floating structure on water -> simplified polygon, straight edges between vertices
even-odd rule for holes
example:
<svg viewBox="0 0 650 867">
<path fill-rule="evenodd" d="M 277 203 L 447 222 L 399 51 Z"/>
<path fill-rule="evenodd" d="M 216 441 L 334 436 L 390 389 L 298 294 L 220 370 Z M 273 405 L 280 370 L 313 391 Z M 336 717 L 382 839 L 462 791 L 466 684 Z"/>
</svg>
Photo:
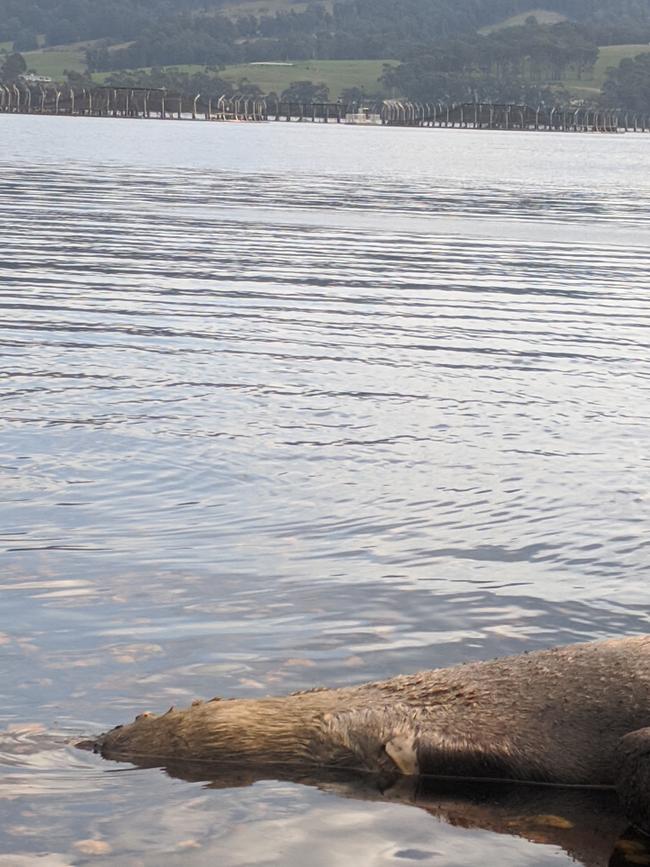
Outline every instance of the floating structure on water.
<svg viewBox="0 0 650 867">
<path fill-rule="evenodd" d="M 621 131 L 650 132 L 650 117 L 630 112 L 592 109 L 584 107 L 563 107 L 541 106 L 533 107 L 523 104 L 467 103 L 416 103 L 399 100 L 385 100 L 382 105 L 382 121 L 387 125 L 513 130 L 535 130 L 573 132 L 608 132 L 613 133 Z"/>
<path fill-rule="evenodd" d="M 615 133 L 620 132 L 650 132 L 650 116 L 631 112 L 572 107 L 567 108 L 518 104 L 414 102 L 392 99 L 371 105 L 348 104 L 341 102 L 298 102 L 237 95 L 223 95 L 217 98 L 168 92 L 164 89 L 103 86 L 80 88 L 23 80 L 18 82 L 0 83 L 0 113 L 15 113 L 83 116 L 206 120 L 226 122 L 265 122 L 272 121 L 338 123 L 369 126 L 427 127 L 496 130 Z"/>
<path fill-rule="evenodd" d="M 345 123 L 355 125 L 382 125 L 383 121 L 380 111 L 374 111 L 370 108 L 366 107 L 359 107 L 354 110 L 346 113 L 345 118 Z"/>
</svg>

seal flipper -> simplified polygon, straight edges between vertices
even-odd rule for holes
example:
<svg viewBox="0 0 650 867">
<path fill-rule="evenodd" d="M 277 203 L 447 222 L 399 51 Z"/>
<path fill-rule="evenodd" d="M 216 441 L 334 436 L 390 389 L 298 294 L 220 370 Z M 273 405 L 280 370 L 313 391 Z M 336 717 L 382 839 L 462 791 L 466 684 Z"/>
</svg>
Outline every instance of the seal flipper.
<svg viewBox="0 0 650 867">
<path fill-rule="evenodd" d="M 616 754 L 618 769 L 616 784 L 616 789 L 625 813 L 632 823 L 646 834 L 650 834 L 650 726 L 627 734 L 619 741 Z"/>
<path fill-rule="evenodd" d="M 384 744 L 384 748 L 386 753 L 403 775 L 410 776 L 417 775 L 419 771 L 416 738 L 412 732 L 404 732 L 394 736 Z"/>
</svg>

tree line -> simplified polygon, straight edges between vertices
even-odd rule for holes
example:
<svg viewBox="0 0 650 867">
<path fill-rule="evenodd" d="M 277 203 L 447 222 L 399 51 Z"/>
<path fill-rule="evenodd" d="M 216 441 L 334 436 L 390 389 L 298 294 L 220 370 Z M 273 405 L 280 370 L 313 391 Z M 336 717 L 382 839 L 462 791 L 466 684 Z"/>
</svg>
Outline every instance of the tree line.
<svg viewBox="0 0 650 867">
<path fill-rule="evenodd" d="M 603 86 L 602 101 L 604 105 L 628 110 L 641 113 L 650 113 L 650 52 L 640 54 L 634 58 L 629 58 L 622 60 L 618 67 L 610 70 L 607 78 Z"/>
<path fill-rule="evenodd" d="M 231 0 L 225 15 L 222 0 L 0 0 L 0 40 L 13 42 L 15 50 L 24 51 L 35 48 L 40 36 L 48 46 L 87 40 L 106 40 L 113 43 L 131 43 L 122 49 L 102 53 L 102 46 L 91 52 L 92 63 L 99 69 L 109 60 L 119 68 L 142 65 L 264 59 L 353 58 L 407 58 L 415 45 L 448 40 L 531 9 L 532 0 L 347 0 L 335 0 L 330 10 L 316 1 L 300 11 L 291 9 L 270 14 L 236 14 L 236 2 Z M 647 0 L 563 0 L 544 0 L 543 7 L 560 13 L 580 24 L 597 44 L 611 44 L 611 40 L 640 42 L 646 32 L 650 41 L 650 5 Z"/>
<path fill-rule="evenodd" d="M 579 79 L 596 62 L 599 47 L 587 37 L 579 26 L 568 22 L 554 25 L 540 25 L 531 17 L 523 26 L 504 29 L 485 36 L 473 35 L 449 41 L 440 46 L 427 47 L 402 62 L 399 66 L 388 68 L 382 77 L 387 87 L 414 100 L 425 101 L 433 94 L 448 101 L 518 102 L 553 103 L 563 99 L 557 83 L 568 77 Z"/>
<path fill-rule="evenodd" d="M 173 69 L 155 68 L 145 71 L 130 71 L 116 72 L 106 77 L 104 84 L 116 87 L 135 87 L 164 88 L 171 93 L 200 94 L 205 99 L 211 98 L 214 102 L 221 96 L 231 97 L 236 95 L 247 98 L 265 98 L 268 102 L 287 101 L 305 104 L 330 101 L 331 95 L 326 84 L 322 82 L 296 81 L 280 92 L 263 92 L 260 87 L 243 77 L 234 83 L 220 77 L 217 69 L 208 67 L 204 71 L 190 73 Z M 361 98 L 355 88 L 351 88 L 341 94 L 342 102 L 351 102 Z M 92 86 L 91 82 L 80 77 L 75 82 L 81 87 Z"/>
</svg>

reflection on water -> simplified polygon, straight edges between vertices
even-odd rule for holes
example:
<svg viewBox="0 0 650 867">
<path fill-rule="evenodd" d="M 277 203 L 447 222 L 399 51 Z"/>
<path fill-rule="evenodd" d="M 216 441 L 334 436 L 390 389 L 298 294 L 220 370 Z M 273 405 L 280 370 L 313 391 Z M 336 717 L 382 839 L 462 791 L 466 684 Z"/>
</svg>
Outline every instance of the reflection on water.
<svg viewBox="0 0 650 867">
<path fill-rule="evenodd" d="M 52 734 L 19 730 L 0 737 L 5 746 L 11 737 L 17 754 L 30 754 L 28 767 L 11 768 L 11 751 L 0 754 L 8 768 L 0 790 L 8 805 L 6 833 L 10 838 L 65 837 L 53 826 L 58 813 L 51 803 L 55 796 L 90 820 L 86 833 L 73 843 L 74 859 L 52 863 L 79 863 L 81 854 L 136 864 L 178 863 L 254 865 L 286 863 L 323 865 L 347 863 L 352 856 L 364 863 L 387 864 L 404 860 L 451 864 L 481 863 L 487 849 L 493 859 L 536 865 L 557 863 L 559 854 L 586 867 L 650 863 L 650 839 L 629 829 L 613 791 L 436 779 L 384 778 L 359 773 L 269 766 L 257 774 L 250 767 L 222 766 L 178 762 L 165 766 L 163 779 L 153 766 L 137 771 L 124 764 L 108 771 L 78 751 L 71 752 Z M 14 810 L 15 803 L 46 804 L 45 811 Z M 170 788 L 165 779 L 184 781 L 184 788 Z"/>
<path fill-rule="evenodd" d="M 136 714 L 216 694 L 243 696 L 384 678 L 391 674 L 589 638 L 649 631 L 647 565 L 650 471 L 648 455 L 650 195 L 647 149 L 641 139 L 396 131 L 287 129 L 6 117 L 10 138 L 0 162 L 0 398 L 0 594 L 2 826 L 0 864 L 82 864 L 396 864 L 414 860 L 434 864 L 605 864 L 625 826 L 608 795 L 516 790 L 370 791 L 368 780 L 244 780 L 206 775 L 111 765 L 68 745 Z M 638 850 L 624 840 L 612 863 Z M 332 160 L 341 142 L 348 170 Z"/>
</svg>

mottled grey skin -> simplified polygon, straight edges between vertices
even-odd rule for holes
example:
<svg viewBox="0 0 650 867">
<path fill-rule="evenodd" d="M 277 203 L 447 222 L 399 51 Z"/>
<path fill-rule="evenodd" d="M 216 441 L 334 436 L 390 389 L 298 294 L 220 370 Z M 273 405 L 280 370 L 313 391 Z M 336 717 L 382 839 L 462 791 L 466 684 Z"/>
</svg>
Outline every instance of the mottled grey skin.
<svg viewBox="0 0 650 867">
<path fill-rule="evenodd" d="M 639 826 L 650 831 L 650 728 L 650 690 L 650 635 L 566 647 L 420 673 L 350 688 L 317 690 L 261 700 L 213 700 L 159 716 L 145 715 L 100 737 L 93 745 L 106 759 L 166 759 L 351 768 L 375 772 L 516 780 L 564 785 L 617 786 L 626 811 Z"/>
</svg>

